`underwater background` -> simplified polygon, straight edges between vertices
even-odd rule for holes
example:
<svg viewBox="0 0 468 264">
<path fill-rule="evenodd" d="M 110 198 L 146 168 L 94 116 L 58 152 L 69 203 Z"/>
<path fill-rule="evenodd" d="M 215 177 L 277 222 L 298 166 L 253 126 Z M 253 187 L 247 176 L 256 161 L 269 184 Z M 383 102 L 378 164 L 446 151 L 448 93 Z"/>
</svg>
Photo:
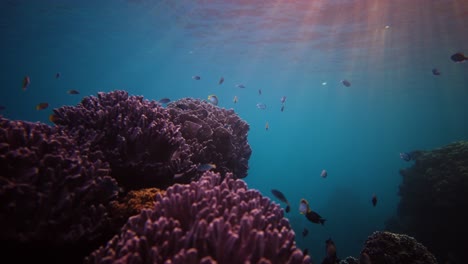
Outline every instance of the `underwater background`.
<svg viewBox="0 0 468 264">
<path fill-rule="evenodd" d="M 52 124 L 49 120 L 51 109 L 79 103 L 83 97 L 102 91 L 125 90 L 132 95 L 140 95 L 149 100 L 192 98 L 207 99 L 208 95 L 216 95 L 222 108 L 231 108 L 250 125 L 248 140 L 252 150 L 246 184 L 280 203 L 271 193 L 271 189 L 282 190 L 291 204 L 291 212 L 285 214 L 296 233 L 296 241 L 299 248 L 308 248 L 311 255 L 322 258 L 325 239 L 333 238 L 340 256 L 356 255 L 369 234 L 376 230 L 383 230 L 388 219 L 395 215 L 399 200 L 398 187 L 402 180 L 399 170 L 412 165 L 400 158 L 399 153 L 415 150 L 428 150 L 460 140 L 466 140 L 468 135 L 468 63 L 455 63 L 449 57 L 456 52 L 468 52 L 468 2 L 460 0 L 368 1 L 337 0 L 321 1 L 109 1 L 1 1 L 0 6 L 1 63 L 0 80 L 0 113 L 7 118 Z M 323 226 L 309 222 L 298 211 L 300 198 L 307 199 L 312 208 L 327 220 Z M 41 102 L 49 102 L 49 108 L 39 111 L 34 108 Z M 24 76 L 30 76 L 30 83 L 26 90 L 21 89 Z M 377 206 L 372 206 L 371 200 L 374 193 L 378 198 Z M 329 173 L 325 179 L 319 175 L 324 168 Z M 71 89 L 79 90 L 79 95 L 66 93 Z M 301 234 L 305 227 L 310 231 L 305 238 Z M 281 96 L 287 96 L 282 112 Z M 256 108 L 258 103 L 266 104 L 266 109 Z M 348 88 L 341 81 L 347 79 L 351 84 Z M 432 74 L 434 67 L 440 71 L 440 75 Z"/>
</svg>

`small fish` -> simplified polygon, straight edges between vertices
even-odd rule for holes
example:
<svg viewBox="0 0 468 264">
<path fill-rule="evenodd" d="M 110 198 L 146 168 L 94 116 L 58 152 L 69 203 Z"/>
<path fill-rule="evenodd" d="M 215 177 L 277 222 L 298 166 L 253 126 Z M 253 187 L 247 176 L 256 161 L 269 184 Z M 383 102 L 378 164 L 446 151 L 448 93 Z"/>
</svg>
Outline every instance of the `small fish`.
<svg viewBox="0 0 468 264">
<path fill-rule="evenodd" d="M 321 177 L 324 178 L 326 178 L 328 175 L 327 171 L 324 169 L 323 169 L 321 173 Z"/>
<path fill-rule="evenodd" d="M 208 171 L 208 170 L 215 169 L 216 167 L 216 165 L 211 163 L 206 163 L 208 164 L 200 164 L 197 168 L 197 170 L 201 172 Z"/>
<path fill-rule="evenodd" d="M 326 86 L 327 84 L 327 82 L 322 82 L 322 86 Z"/>
<path fill-rule="evenodd" d="M 218 85 L 221 85 L 224 81 L 224 77 L 221 77 L 218 83 Z"/>
<path fill-rule="evenodd" d="M 233 101 L 235 103 L 239 102 L 238 101 L 238 97 L 236 96 L 234 96 Z"/>
<path fill-rule="evenodd" d="M 282 104 L 284 104 L 286 100 L 286 96 L 282 96 L 280 100 Z"/>
<path fill-rule="evenodd" d="M 307 236 L 309 232 L 307 228 L 304 228 L 302 232 L 302 234 L 303 238 Z"/>
<path fill-rule="evenodd" d="M 31 80 L 30 82 L 30 78 L 29 76 L 25 76 L 23 80 L 22 88 L 24 92 L 30 84 Z"/>
<path fill-rule="evenodd" d="M 310 222 L 324 225 L 326 219 L 322 218 L 318 213 L 311 210 L 307 201 L 308 200 L 302 199 L 301 199 L 300 203 L 299 210 L 301 214 L 305 214 L 306 217 Z"/>
<path fill-rule="evenodd" d="M 55 76 L 56 79 L 60 78 L 61 74 L 60 72 L 57 72 Z"/>
<path fill-rule="evenodd" d="M 49 117 L 49 121 L 53 123 L 57 123 L 55 122 L 58 120 L 58 116 L 55 114 L 50 114 Z"/>
<path fill-rule="evenodd" d="M 338 263 L 339 261 L 339 259 L 337 257 L 337 252 L 335 242 L 330 238 L 325 241 L 325 246 L 326 256 L 322 263 Z"/>
<path fill-rule="evenodd" d="M 257 103 L 256 105 L 258 109 L 266 110 L 264 109 L 266 109 L 266 105 L 262 103 Z"/>
<path fill-rule="evenodd" d="M 267 122 L 266 121 L 265 128 L 268 132 L 269 127 L 269 123 Z"/>
<path fill-rule="evenodd" d="M 216 95 L 209 95 L 208 97 L 208 101 L 212 104 L 216 106 L 218 105 L 218 99 Z"/>
<path fill-rule="evenodd" d="M 441 75 L 441 73 L 437 68 L 433 68 L 432 70 L 432 74 L 437 76 L 440 75 Z"/>
<path fill-rule="evenodd" d="M 47 108 L 48 108 L 49 104 L 46 102 L 41 103 L 37 104 L 35 108 L 37 109 L 35 110 L 43 110 Z"/>
<path fill-rule="evenodd" d="M 258 91 L 259 96 L 260 95 L 262 94 L 262 90 L 260 88 Z"/>
<path fill-rule="evenodd" d="M 163 98 L 158 101 L 158 102 L 162 104 L 166 104 L 170 102 L 170 99 L 168 98 Z"/>
<path fill-rule="evenodd" d="M 374 194 L 373 193 L 372 199 L 373 200 L 371 200 L 374 207 L 376 206 L 377 202 L 377 196 Z"/>
<path fill-rule="evenodd" d="M 411 154 L 407 152 L 403 152 L 401 153 L 400 154 L 400 158 L 403 160 L 408 162 L 409 161 L 412 159 Z"/>
<path fill-rule="evenodd" d="M 0 111 L 6 110 L 6 107 L 2 105 L 0 105 Z"/>
<path fill-rule="evenodd" d="M 79 94 L 79 91 L 72 89 L 73 90 L 68 90 L 67 93 L 72 95 L 76 95 Z"/>
<path fill-rule="evenodd" d="M 282 192 L 278 190 L 274 189 L 272 189 L 271 192 L 274 196 L 282 202 L 286 204 L 287 205 L 285 209 L 286 212 L 288 213 L 290 210 L 290 205 L 288 201 Z"/>
<path fill-rule="evenodd" d="M 200 80 L 202 78 L 200 76 L 194 75 L 196 76 L 192 76 L 192 79 L 196 80 Z"/>
<path fill-rule="evenodd" d="M 341 82 L 344 86 L 349 87 L 351 86 L 351 83 L 347 80 L 342 80 Z"/>
<path fill-rule="evenodd" d="M 282 105 L 281 108 L 281 112 L 285 111 L 284 110 L 284 105 Z"/>
<path fill-rule="evenodd" d="M 459 52 L 460 53 L 456 53 L 451 56 L 451 60 L 457 63 L 465 62 L 467 59 L 468 61 L 468 59 L 464 54 Z"/>
<path fill-rule="evenodd" d="M 239 84 L 235 86 L 238 88 L 244 88 L 246 87 L 242 84 Z"/>
</svg>

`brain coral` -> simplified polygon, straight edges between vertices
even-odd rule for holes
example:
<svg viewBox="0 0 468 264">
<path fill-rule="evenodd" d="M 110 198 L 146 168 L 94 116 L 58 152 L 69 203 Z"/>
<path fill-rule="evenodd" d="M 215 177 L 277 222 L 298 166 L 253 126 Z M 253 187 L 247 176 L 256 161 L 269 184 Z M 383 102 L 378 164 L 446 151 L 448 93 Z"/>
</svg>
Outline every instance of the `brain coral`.
<svg viewBox="0 0 468 264">
<path fill-rule="evenodd" d="M 169 104 L 168 109 L 174 123 L 181 126 L 181 133 L 190 146 L 192 153 L 197 153 L 192 158 L 194 163 L 214 163 L 218 166 L 216 170 L 223 175 L 228 172 L 232 172 L 236 178 L 242 178 L 247 177 L 248 163 L 251 153 L 251 149 L 247 139 L 247 133 L 249 129 L 249 125 L 238 117 L 233 110 L 227 110 L 213 105 L 204 101 L 188 98 L 184 98 Z"/>
<path fill-rule="evenodd" d="M 0 117 L 0 240 L 5 240 L 29 242 L 38 240 L 53 244 L 59 244 L 67 242 L 75 242 L 79 240 L 91 240 L 98 236 L 107 223 L 105 204 L 117 195 L 117 183 L 109 175 L 109 167 L 107 163 L 102 161 L 102 153 L 90 151 L 84 147 L 78 148 L 74 137 L 59 128 L 52 128 L 43 124 L 8 120 Z"/>
<path fill-rule="evenodd" d="M 123 228 L 120 235 L 116 236 L 104 246 L 92 253 L 84 262 L 91 263 L 274 263 L 310 263 L 310 258 L 302 254 L 301 250 L 296 248 L 294 239 L 295 235 L 287 219 L 283 217 L 283 212 L 279 206 L 268 199 L 255 190 L 247 190 L 246 184 L 240 179 L 235 180 L 230 173 L 222 180 L 219 174 L 206 171 L 199 181 L 194 181 L 186 185 L 177 184 L 168 188 L 165 195 L 157 195 L 155 205 L 152 210 L 145 209 L 139 215 L 131 217 Z"/>
</svg>

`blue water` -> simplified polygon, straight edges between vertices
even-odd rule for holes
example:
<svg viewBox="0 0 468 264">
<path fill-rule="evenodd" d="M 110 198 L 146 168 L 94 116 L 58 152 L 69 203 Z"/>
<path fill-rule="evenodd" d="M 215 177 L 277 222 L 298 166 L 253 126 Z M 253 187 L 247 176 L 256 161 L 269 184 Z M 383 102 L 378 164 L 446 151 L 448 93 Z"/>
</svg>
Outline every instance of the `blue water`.
<svg viewBox="0 0 468 264">
<path fill-rule="evenodd" d="M 217 94 L 222 108 L 233 108 L 250 126 L 248 139 L 252 149 L 249 173 L 245 179 L 249 186 L 278 202 L 270 193 L 271 189 L 280 189 L 290 201 L 293 210 L 287 215 L 295 231 L 299 247 L 308 249 L 313 259 L 319 261 L 324 257 L 324 240 L 332 236 L 337 246 L 339 256 L 358 255 L 367 236 L 374 231 L 383 229 L 386 220 L 396 212 L 398 201 L 399 170 L 410 165 L 399 158 L 399 152 L 417 149 L 429 149 L 468 138 L 468 63 L 453 63 L 449 57 L 456 52 L 468 52 L 468 3 L 462 0 L 368 1 L 323 0 L 315 1 L 238 1 L 143 1 L 106 0 L 102 1 L 9 1 L 1 0 L 0 5 L 1 62 L 0 81 L 0 104 L 7 108 L 0 113 L 8 118 L 50 123 L 48 117 L 52 108 L 79 103 L 83 96 L 120 89 L 155 100 L 168 97 L 172 100 L 188 97 L 206 99 L 209 94 Z M 312 209 L 328 220 L 323 226 L 310 223 L 297 211 L 300 198 L 308 199 Z M 30 75 L 31 83 L 26 91 L 21 90 L 22 78 Z M 41 102 L 49 102 L 49 109 L 38 111 L 34 107 Z M 282 96 L 287 96 L 284 112 L 280 112 Z M 374 192 L 378 198 L 377 207 L 372 206 L 371 199 Z M 349 88 L 340 84 L 343 78 L 353 83 Z M 264 111 L 255 107 L 260 101 L 268 106 Z M 319 176 L 323 168 L 329 172 L 326 180 Z M 435 77 L 430 70 L 435 67 L 443 73 Z M 66 94 L 69 89 L 80 90 L 80 95 Z M 305 226 L 310 234 L 303 240 L 301 233 Z M 245 84 L 245 89 L 236 88 L 236 84 Z M 220 76 L 226 81 L 218 86 Z M 233 103 L 233 96 L 238 96 L 238 103 Z M 191 79 L 195 75 L 201 76 L 200 80 Z M 269 131 L 264 130 L 268 121 Z"/>
</svg>

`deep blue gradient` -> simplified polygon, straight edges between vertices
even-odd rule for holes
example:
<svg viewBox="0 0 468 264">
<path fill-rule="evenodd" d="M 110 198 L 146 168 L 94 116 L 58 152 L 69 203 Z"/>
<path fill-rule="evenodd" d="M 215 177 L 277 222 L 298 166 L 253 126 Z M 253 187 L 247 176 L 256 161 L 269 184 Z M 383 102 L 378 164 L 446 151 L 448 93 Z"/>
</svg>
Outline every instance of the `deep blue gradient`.
<svg viewBox="0 0 468 264">
<path fill-rule="evenodd" d="M 287 215 L 295 231 L 299 247 L 308 249 L 313 259 L 318 263 L 323 258 L 325 241 L 330 237 L 336 242 L 339 256 L 358 255 L 366 238 L 374 231 L 383 229 L 386 219 L 395 214 L 398 202 L 399 169 L 411 165 L 399 158 L 399 152 L 438 147 L 455 141 L 468 139 L 468 63 L 453 63 L 449 57 L 456 52 L 468 52 L 468 4 L 464 0 L 310 1 L 254 1 L 198 1 L 194 0 L 138 1 L 107 0 L 103 1 L 9 1 L 1 0 L 0 5 L 1 62 L 0 79 L 0 104 L 7 108 L 1 112 L 6 118 L 50 123 L 48 117 L 52 108 L 79 103 L 83 96 L 119 89 L 153 100 L 169 97 L 173 100 L 190 97 L 206 99 L 209 94 L 217 94 L 222 108 L 232 108 L 251 126 L 248 138 L 253 151 L 250 161 L 249 175 L 245 178 L 250 188 L 254 188 L 278 202 L 271 194 L 270 189 L 280 189 L 291 202 L 291 212 Z M 324 226 L 311 223 L 297 212 L 300 198 L 306 198 L 313 209 L 327 219 Z M 26 91 L 21 90 L 22 78 L 30 75 L 31 83 Z M 40 111 L 35 110 L 35 104 L 49 102 L 50 108 Z M 284 112 L 280 112 L 282 96 L 287 96 Z M 435 66 L 443 73 L 436 77 L 430 72 Z M 374 192 L 378 198 L 377 207 L 372 206 L 371 199 Z M 349 88 L 340 84 L 343 78 L 353 83 Z M 255 107 L 260 101 L 268 106 L 264 111 Z M 80 95 L 66 94 L 69 89 L 80 90 Z M 303 240 L 301 233 L 305 226 L 310 234 Z M 319 177 L 323 168 L 329 172 L 326 179 Z M 221 75 L 226 81 L 218 86 Z M 235 95 L 239 98 L 237 104 L 232 103 Z M 56 72 L 61 72 L 61 78 L 55 79 Z M 236 84 L 244 84 L 246 88 L 237 88 Z M 201 76 L 200 80 L 191 79 L 195 75 Z M 264 130 L 268 121 L 269 131 Z"/>
</svg>

